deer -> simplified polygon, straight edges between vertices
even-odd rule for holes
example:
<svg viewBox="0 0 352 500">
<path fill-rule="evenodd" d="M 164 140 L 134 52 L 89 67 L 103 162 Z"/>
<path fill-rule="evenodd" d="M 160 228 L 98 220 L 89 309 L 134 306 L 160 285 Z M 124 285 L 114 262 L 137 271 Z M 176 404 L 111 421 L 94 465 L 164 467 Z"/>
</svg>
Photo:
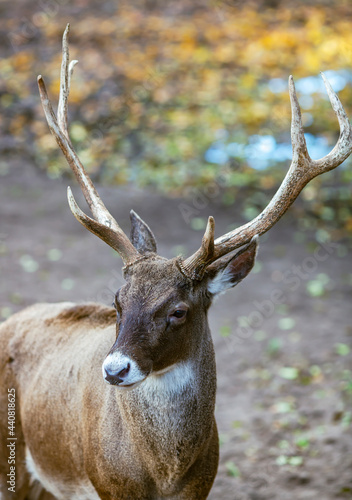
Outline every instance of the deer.
<svg viewBox="0 0 352 500">
<path fill-rule="evenodd" d="M 333 150 L 322 159 L 311 160 L 306 147 L 299 105 L 292 76 L 288 79 L 292 113 L 291 133 L 293 152 L 292 163 L 280 187 L 264 210 L 251 221 L 215 239 L 214 219 L 210 216 L 199 249 L 187 258 L 180 256 L 168 259 L 158 255 L 156 241 L 150 227 L 132 210 L 130 239 L 106 208 L 73 148 L 68 131 L 68 100 L 73 69 L 77 61 L 69 62 L 68 25 L 63 35 L 61 77 L 57 116 L 53 110 L 42 75 L 38 77 L 39 93 L 48 125 L 79 183 L 93 217 L 88 216 L 79 207 L 68 187 L 68 203 L 75 218 L 87 229 L 112 247 L 122 258 L 125 283 L 116 293 L 113 307 L 92 303 L 35 304 L 14 315 L 0 325 L 1 421 L 0 491 L 2 499 L 119 500 L 206 500 L 217 472 L 219 457 L 219 441 L 215 417 L 216 379 L 215 354 L 207 317 L 214 298 L 240 283 L 254 267 L 259 238 L 281 218 L 311 179 L 340 165 L 352 152 L 352 128 L 339 99 L 323 74 L 326 90 L 340 126 L 340 136 Z M 16 449 L 16 465 L 10 465 L 9 450 L 11 446 Z M 14 439 L 5 424 L 11 415 Z"/>
</svg>

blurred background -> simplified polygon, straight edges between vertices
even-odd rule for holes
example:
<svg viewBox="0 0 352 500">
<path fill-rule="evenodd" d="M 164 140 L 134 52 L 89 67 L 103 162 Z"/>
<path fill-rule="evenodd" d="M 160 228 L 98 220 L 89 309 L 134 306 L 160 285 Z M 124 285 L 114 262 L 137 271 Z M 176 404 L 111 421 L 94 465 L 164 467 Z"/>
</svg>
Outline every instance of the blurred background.
<svg viewBox="0 0 352 500">
<path fill-rule="evenodd" d="M 15 2 L 0 1 L 2 59 L 0 68 L 1 116 L 1 150 L 8 155 L 22 153 L 34 160 L 38 168 L 51 178 L 67 174 L 68 168 L 49 133 L 37 95 L 35 76 L 43 72 L 54 102 L 59 90 L 60 40 L 66 22 L 71 21 L 71 58 L 78 59 L 70 99 L 71 136 L 85 166 L 97 181 L 110 184 L 148 186 L 173 195 L 185 194 L 189 188 L 203 186 L 226 175 L 221 197 L 224 203 L 231 205 L 244 187 L 252 195 L 240 206 L 245 218 L 251 218 L 265 202 L 270 191 L 282 178 L 284 166 L 291 159 L 290 130 L 290 109 L 287 82 L 290 73 L 294 76 L 300 101 L 309 150 L 313 158 L 323 157 L 335 143 L 338 136 L 338 126 L 318 72 L 324 71 L 349 113 L 352 108 L 352 37 L 351 26 L 352 6 L 349 1 L 306 1 L 254 0 L 245 3 L 227 0 L 162 2 L 158 1 L 91 1 L 42 0 L 36 3 L 20 0 Z M 345 206 L 350 194 L 352 171 L 347 164 L 324 178 L 324 189 L 319 178 L 302 195 L 308 202 L 308 209 L 328 226 L 331 221 L 348 231 L 352 231 L 351 204 Z M 1 164 L 1 171 L 6 171 L 6 165 Z"/>
<path fill-rule="evenodd" d="M 161 256 L 189 255 L 199 246 L 208 215 L 216 216 L 216 237 L 255 217 L 268 203 L 287 171 L 291 158 L 290 129 L 291 114 L 287 82 L 289 74 L 294 75 L 310 154 L 315 160 L 327 154 L 338 140 L 339 128 L 318 72 L 323 71 L 339 96 L 348 115 L 352 119 L 352 5 L 350 1 L 211 0 L 145 1 L 49 0 L 0 0 L 0 321 L 27 305 L 40 301 L 95 300 L 110 304 L 116 289 L 123 284 L 120 262 L 114 252 L 76 223 L 67 206 L 65 188 L 70 183 L 82 208 L 86 208 L 66 163 L 48 129 L 39 100 L 36 77 L 43 74 L 53 103 L 57 104 L 61 58 L 61 38 L 67 22 L 71 22 L 70 57 L 79 60 L 74 72 L 69 103 L 70 133 L 74 146 L 111 212 L 127 232 L 129 227 L 128 212 L 132 207 L 148 222 L 156 235 Z M 246 281 L 215 304 L 210 317 L 218 363 L 217 417 L 221 439 L 221 464 L 210 500 L 329 500 L 352 498 L 352 369 L 352 275 L 351 254 L 352 232 L 352 160 L 347 162 L 308 185 L 283 220 L 262 238 L 256 267 Z M 281 299 L 273 301 L 279 290 Z"/>
</svg>

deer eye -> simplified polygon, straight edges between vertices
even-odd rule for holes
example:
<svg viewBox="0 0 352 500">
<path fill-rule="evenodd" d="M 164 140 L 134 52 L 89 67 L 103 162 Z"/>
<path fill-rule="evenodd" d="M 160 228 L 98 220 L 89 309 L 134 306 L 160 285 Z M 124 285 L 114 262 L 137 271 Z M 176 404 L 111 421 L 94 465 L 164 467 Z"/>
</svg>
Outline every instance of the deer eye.
<svg viewBox="0 0 352 500">
<path fill-rule="evenodd" d="M 174 317 L 180 319 L 184 317 L 185 317 L 185 316 L 187 312 L 186 310 L 178 309 L 171 315 Z"/>
<path fill-rule="evenodd" d="M 170 323 L 178 324 L 183 323 L 183 320 L 185 320 L 187 314 L 188 308 L 189 308 L 187 304 L 183 303 L 180 303 L 176 305 L 176 306 L 170 313 L 168 318 Z"/>
</svg>

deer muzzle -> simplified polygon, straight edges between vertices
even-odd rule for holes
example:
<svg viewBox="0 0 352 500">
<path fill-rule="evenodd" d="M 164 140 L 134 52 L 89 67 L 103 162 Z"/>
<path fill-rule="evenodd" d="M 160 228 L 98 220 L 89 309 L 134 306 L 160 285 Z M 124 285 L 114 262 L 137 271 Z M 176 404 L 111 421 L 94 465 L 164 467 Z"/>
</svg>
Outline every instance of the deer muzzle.
<svg viewBox="0 0 352 500">
<path fill-rule="evenodd" d="M 149 373 L 145 373 L 141 370 L 136 361 L 116 350 L 109 354 L 104 361 L 102 366 L 103 378 L 109 384 L 122 388 L 131 388 L 142 382 L 147 377 Z"/>
</svg>

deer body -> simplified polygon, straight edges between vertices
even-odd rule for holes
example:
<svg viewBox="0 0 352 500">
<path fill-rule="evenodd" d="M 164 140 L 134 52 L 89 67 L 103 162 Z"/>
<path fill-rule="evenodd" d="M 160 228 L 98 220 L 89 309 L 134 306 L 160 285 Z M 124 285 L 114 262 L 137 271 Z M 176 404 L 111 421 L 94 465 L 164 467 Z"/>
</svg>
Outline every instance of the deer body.
<svg viewBox="0 0 352 500">
<path fill-rule="evenodd" d="M 210 217 L 199 249 L 187 259 L 179 257 L 168 260 L 158 256 L 155 238 L 147 224 L 132 211 L 130 240 L 104 205 L 72 146 L 67 128 L 67 102 L 74 61 L 68 64 L 68 26 L 64 34 L 60 93 L 57 118 L 53 110 L 42 78 L 38 77 L 39 90 L 45 114 L 50 128 L 80 184 L 94 218 L 87 216 L 78 206 L 69 188 L 68 198 L 71 211 L 80 223 L 115 249 L 123 259 L 125 284 L 116 292 L 114 304 L 116 311 L 96 304 L 76 305 L 70 304 L 34 306 L 14 316 L 0 326 L 0 422 L 7 422 L 8 390 L 16 392 L 15 430 L 16 443 L 16 500 L 49 500 L 48 494 L 38 489 L 39 485 L 59 500 L 162 500 L 206 500 L 216 474 L 219 443 L 214 415 L 216 380 L 214 351 L 207 319 L 208 310 L 214 297 L 241 282 L 254 266 L 258 236 L 270 229 L 282 216 L 308 182 L 316 176 L 338 166 L 352 152 L 352 128 L 338 98 L 325 79 L 327 91 L 340 125 L 340 137 L 335 147 L 326 157 L 315 161 L 310 158 L 306 147 L 299 106 L 292 77 L 289 81 L 292 112 L 292 164 L 278 191 L 263 212 L 250 222 L 214 240 L 214 219 Z M 0 459 L 0 500 L 14 498 L 8 487 L 8 435 L 6 426 L 0 425 L 1 450 Z"/>
<path fill-rule="evenodd" d="M 21 419 L 17 424 L 16 434 L 22 438 L 17 444 L 17 464 L 26 461 L 29 474 L 58 499 L 76 498 L 139 499 L 195 499 L 206 498 L 216 473 L 218 461 L 218 440 L 214 413 L 216 381 L 214 352 L 205 310 L 202 320 L 191 321 L 185 333 L 189 339 L 167 367 L 152 373 L 136 389 L 121 389 L 105 384 L 100 368 L 116 337 L 115 310 L 94 304 L 76 305 L 67 303 L 58 305 L 43 304 L 33 306 L 14 316 L 2 325 L 0 333 L 2 395 L 6 395 L 7 387 L 15 388 Z M 151 320 L 147 310 L 140 310 L 136 317 Z M 2 419 L 6 421 L 7 404 L 4 400 Z M 160 282 L 161 270 L 157 267 Z M 0 441 L 6 444 L 6 436 Z M 164 291 L 168 283 L 163 283 Z M 144 327 L 139 323 L 139 331 Z"/>
</svg>

